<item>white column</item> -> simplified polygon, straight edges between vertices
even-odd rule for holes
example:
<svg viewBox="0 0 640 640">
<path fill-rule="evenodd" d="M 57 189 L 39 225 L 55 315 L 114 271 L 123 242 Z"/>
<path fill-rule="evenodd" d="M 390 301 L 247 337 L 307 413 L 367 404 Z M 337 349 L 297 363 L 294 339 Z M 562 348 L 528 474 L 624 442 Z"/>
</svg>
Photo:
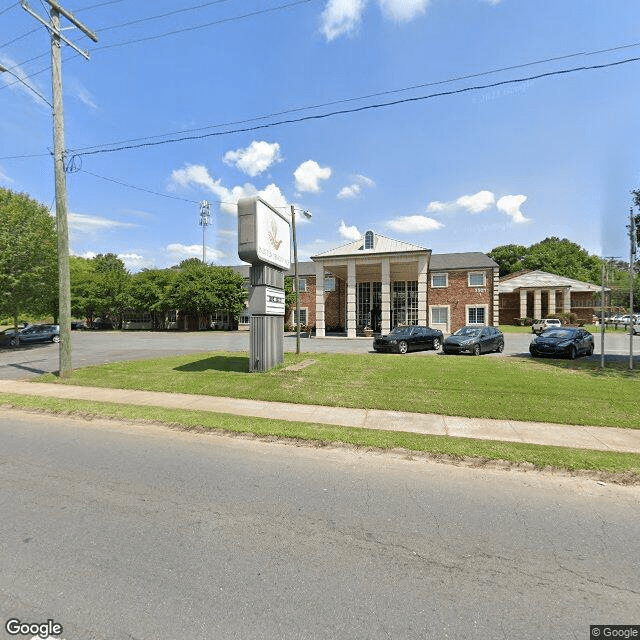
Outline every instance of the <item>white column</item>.
<svg viewBox="0 0 640 640">
<path fill-rule="evenodd" d="M 571 312 L 571 298 L 570 287 L 565 287 L 563 290 L 564 293 L 563 298 L 563 310 L 566 314 Z"/>
<path fill-rule="evenodd" d="M 527 317 L 527 291 L 521 288 L 520 293 L 520 317 L 523 318 Z"/>
<path fill-rule="evenodd" d="M 390 325 L 391 305 L 390 271 L 390 260 L 387 258 L 382 260 L 381 267 L 381 275 L 382 279 L 381 288 L 381 293 L 382 315 L 381 330 L 382 334 L 388 334 L 391 329 Z"/>
<path fill-rule="evenodd" d="M 325 307 L 324 284 L 324 265 L 321 263 L 316 263 L 316 337 L 325 337 Z"/>
<path fill-rule="evenodd" d="M 534 289 L 534 304 L 533 313 L 534 319 L 541 319 L 542 308 L 541 299 L 541 289 Z"/>
<path fill-rule="evenodd" d="M 556 289 L 548 289 L 548 299 L 549 315 L 552 315 L 556 313 Z"/>
<path fill-rule="evenodd" d="M 419 256 L 418 265 L 418 325 L 428 325 L 427 304 L 427 293 L 428 271 L 428 256 Z"/>
<path fill-rule="evenodd" d="M 354 260 L 349 260 L 347 265 L 347 338 L 356 338 L 356 266 Z"/>
</svg>

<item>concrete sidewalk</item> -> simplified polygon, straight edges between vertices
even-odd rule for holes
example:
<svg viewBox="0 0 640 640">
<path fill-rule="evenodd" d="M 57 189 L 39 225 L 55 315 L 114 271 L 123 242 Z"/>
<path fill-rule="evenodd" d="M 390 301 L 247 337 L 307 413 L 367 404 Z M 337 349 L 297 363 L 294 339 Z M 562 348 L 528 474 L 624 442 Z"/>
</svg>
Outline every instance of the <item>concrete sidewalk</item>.
<svg viewBox="0 0 640 640">
<path fill-rule="evenodd" d="M 472 438 L 611 451 L 640 453 L 640 430 L 525 422 L 448 416 L 391 411 L 355 409 L 249 400 L 198 395 L 100 388 L 0 379 L 0 392 L 45 397 L 100 401 L 113 403 L 189 409 L 264 418 L 364 428 Z"/>
</svg>

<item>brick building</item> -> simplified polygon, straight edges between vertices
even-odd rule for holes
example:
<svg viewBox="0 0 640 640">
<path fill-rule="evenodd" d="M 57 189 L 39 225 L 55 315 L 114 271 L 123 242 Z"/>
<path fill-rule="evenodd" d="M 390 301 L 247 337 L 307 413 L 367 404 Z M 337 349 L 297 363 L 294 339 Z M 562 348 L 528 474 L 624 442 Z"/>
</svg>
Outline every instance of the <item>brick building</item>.
<svg viewBox="0 0 640 640">
<path fill-rule="evenodd" d="M 505 276 L 499 280 L 499 319 L 501 324 L 513 324 L 516 319 L 521 318 L 540 319 L 562 313 L 574 313 L 578 320 L 591 324 L 596 306 L 595 297 L 601 290 L 600 286 L 564 277 L 538 270 L 526 270 Z"/>
<path fill-rule="evenodd" d="M 312 257 L 312 262 L 300 262 L 298 268 L 300 291 L 300 324 L 314 327 L 319 338 L 330 332 L 346 332 L 349 337 L 357 336 L 365 327 L 386 333 L 399 324 L 428 325 L 449 334 L 466 324 L 498 325 L 498 264 L 481 252 L 442 254 L 432 254 L 431 250 L 367 231 L 364 238 Z M 295 307 L 286 311 L 285 324 L 296 325 Z M 248 266 L 238 270 L 248 278 Z M 286 275 L 293 276 L 293 266 Z"/>
</svg>

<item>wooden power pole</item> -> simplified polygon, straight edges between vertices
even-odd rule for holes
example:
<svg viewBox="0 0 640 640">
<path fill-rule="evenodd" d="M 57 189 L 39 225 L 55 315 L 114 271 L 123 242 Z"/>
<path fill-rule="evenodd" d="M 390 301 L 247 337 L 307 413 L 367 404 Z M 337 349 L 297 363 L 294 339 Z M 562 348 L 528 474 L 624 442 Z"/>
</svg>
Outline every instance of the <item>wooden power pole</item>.
<svg viewBox="0 0 640 640">
<path fill-rule="evenodd" d="M 60 22 L 61 15 L 68 20 L 96 43 L 98 37 L 54 0 L 46 0 L 51 7 L 50 14 L 50 23 L 31 10 L 26 0 L 21 0 L 22 8 L 44 25 L 51 35 L 53 122 L 56 217 L 58 261 L 59 298 L 59 315 L 58 320 L 60 328 L 59 359 L 59 376 L 68 378 L 72 373 L 71 342 L 71 316 L 69 254 L 69 245 L 65 159 L 64 124 L 62 85 L 61 41 L 65 42 L 84 57 L 89 60 L 89 54 L 79 49 L 61 33 Z"/>
</svg>

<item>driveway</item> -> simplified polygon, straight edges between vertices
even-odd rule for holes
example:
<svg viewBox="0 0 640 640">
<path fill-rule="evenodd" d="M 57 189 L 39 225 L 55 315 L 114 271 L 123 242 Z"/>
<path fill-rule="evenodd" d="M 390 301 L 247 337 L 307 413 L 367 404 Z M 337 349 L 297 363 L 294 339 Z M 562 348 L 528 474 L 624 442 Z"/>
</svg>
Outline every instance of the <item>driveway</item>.
<svg viewBox="0 0 640 640">
<path fill-rule="evenodd" d="M 249 351 L 249 332 L 168 332 L 128 331 L 78 332 L 72 334 L 72 366 L 76 368 L 109 362 L 172 356 L 172 355 L 218 351 Z M 57 371 L 59 367 L 59 346 L 51 343 L 28 345 L 17 349 L 0 348 L 0 378 L 19 379 Z M 301 337 L 301 349 L 302 353 L 372 353 L 372 339 L 337 337 L 313 338 Z M 532 334 L 505 334 L 505 348 L 503 354 L 489 354 L 481 357 L 527 356 Z M 606 354 L 623 357 L 629 354 L 629 336 L 622 334 L 606 334 Z M 286 352 L 294 352 L 296 347 L 295 334 L 286 334 L 284 346 Z M 402 357 L 444 357 L 441 352 L 423 351 L 408 354 Z M 634 338 L 634 351 L 640 354 L 640 335 Z M 600 357 L 600 337 L 596 336 L 596 352 L 592 358 Z"/>
</svg>

